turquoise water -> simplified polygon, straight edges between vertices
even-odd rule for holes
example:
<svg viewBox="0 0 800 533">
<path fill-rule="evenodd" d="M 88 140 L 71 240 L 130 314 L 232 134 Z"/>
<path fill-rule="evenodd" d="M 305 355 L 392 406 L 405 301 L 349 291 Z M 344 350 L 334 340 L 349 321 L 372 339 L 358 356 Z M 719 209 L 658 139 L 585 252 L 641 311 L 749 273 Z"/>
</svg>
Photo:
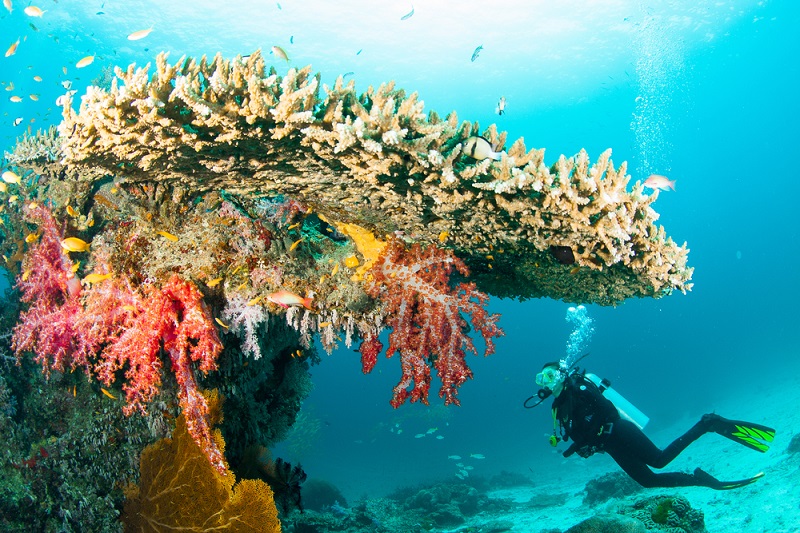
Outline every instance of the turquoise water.
<svg viewBox="0 0 800 533">
<path fill-rule="evenodd" d="M 78 94 L 109 65 L 144 64 L 166 49 L 174 60 L 184 54 L 244 54 L 278 45 L 287 50 L 291 66 L 312 65 L 330 85 L 337 75 L 351 71 L 359 89 L 393 79 L 409 92 L 418 91 L 427 108 L 509 131 L 509 139 L 524 137 L 528 147 L 546 147 L 548 162 L 585 148 L 593 158 L 611 146 L 615 162 L 628 161 L 634 182 L 656 172 L 677 180 L 676 191 L 663 192 L 654 206 L 668 232 L 678 243 L 689 242 L 694 290 L 659 300 L 632 300 L 616 308 L 587 307 L 596 329 L 583 364 L 612 381 L 618 390 L 650 416 L 653 430 L 708 411 L 742 391 L 765 389 L 800 368 L 798 229 L 796 204 L 800 68 L 800 9 L 790 2 L 592 2 L 549 2 L 415 3 L 412 17 L 400 19 L 412 9 L 408 2 L 238 2 L 225 8 L 223 2 L 44 2 L 42 18 L 28 17 L 18 1 L 0 16 L 0 49 L 21 39 L 15 54 L 0 60 L 0 83 L 14 90 L 0 92 L 0 144 L 7 150 L 23 132 L 59 123 L 61 113 L 54 103 L 68 81 Z M 488 475 L 504 469 L 548 476 L 557 465 L 544 436 L 552 428 L 548 409 L 524 410 L 521 402 L 537 390 L 532 379 L 544 362 L 563 357 L 572 326 L 564 319 L 569 303 L 550 301 L 495 301 L 490 307 L 501 314 L 506 335 L 491 358 L 469 358 L 476 378 L 460 389 L 461 407 L 406 405 L 394 411 L 388 403 L 400 371 L 399 361 L 380 359 L 373 375 L 363 376 L 358 355 L 343 347 L 313 369 L 315 389 L 303 408 L 323 423 L 311 449 L 288 459 L 300 460 L 311 476 L 331 479 L 350 497 L 455 473 L 447 455 L 483 454 L 487 459 L 473 461 L 476 473 Z M 139 41 L 126 40 L 128 33 L 152 27 L 152 34 Z M 506 115 L 493 112 L 501 95 L 508 101 Z M 77 70 L 76 61 L 94 54 L 92 65 Z M 288 64 L 270 55 L 281 74 Z M 474 61 L 469 60 L 478 46 L 484 46 Z"/>
</svg>

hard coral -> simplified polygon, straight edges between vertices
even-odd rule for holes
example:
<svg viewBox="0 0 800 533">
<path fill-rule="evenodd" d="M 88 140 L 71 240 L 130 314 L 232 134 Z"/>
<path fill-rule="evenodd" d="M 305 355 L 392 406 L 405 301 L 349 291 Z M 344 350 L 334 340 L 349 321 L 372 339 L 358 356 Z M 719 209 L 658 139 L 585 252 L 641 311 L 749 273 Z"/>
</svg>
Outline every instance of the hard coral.
<svg viewBox="0 0 800 533">
<path fill-rule="evenodd" d="M 380 298 L 385 303 L 386 321 L 391 328 L 387 357 L 400 352 L 403 376 L 395 389 L 391 404 L 396 408 L 410 397 L 412 402 L 421 401 L 426 404 L 430 382 L 430 365 L 434 366 L 442 382 L 439 396 L 445 398 L 445 404 L 458 403 L 457 388 L 473 375 L 465 360 L 465 352 L 478 353 L 468 333 L 469 327 L 461 313 L 469 314 L 472 325 L 482 336 L 486 344 L 485 356 L 494 352 L 493 338 L 504 334 L 496 324 L 500 315 L 488 315 L 485 309 L 488 297 L 477 290 L 474 284 L 463 283 L 451 288 L 450 277 L 454 270 L 464 276 L 468 276 L 468 268 L 450 252 L 431 245 L 424 249 L 416 243 L 408 250 L 400 240 L 392 240 L 370 270 L 373 278 L 368 287 L 369 296 Z M 370 359 L 365 358 L 364 372 L 370 369 Z"/>
</svg>

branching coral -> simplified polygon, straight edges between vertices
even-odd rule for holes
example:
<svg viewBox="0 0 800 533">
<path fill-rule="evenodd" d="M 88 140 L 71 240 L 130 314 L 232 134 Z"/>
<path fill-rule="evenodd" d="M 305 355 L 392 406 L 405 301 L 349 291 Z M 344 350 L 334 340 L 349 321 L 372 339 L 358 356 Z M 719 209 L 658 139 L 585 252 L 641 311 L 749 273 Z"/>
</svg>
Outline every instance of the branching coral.
<svg viewBox="0 0 800 533">
<path fill-rule="evenodd" d="M 449 252 L 430 246 L 423 250 L 418 244 L 407 250 L 401 242 L 392 240 L 371 269 L 373 277 L 368 290 L 369 294 L 384 301 L 387 324 L 391 327 L 387 357 L 399 352 L 401 358 L 402 376 L 400 383 L 395 387 L 392 405 L 397 407 L 410 397 L 411 402 L 420 401 L 426 404 L 431 379 L 430 366 L 434 366 L 442 382 L 439 395 L 444 398 L 445 404 L 458 403 L 457 388 L 473 375 L 465 360 L 465 352 L 477 353 L 473 341 L 466 333 L 468 326 L 461 313 L 468 315 L 474 329 L 481 334 L 486 344 L 485 356 L 494 352 L 493 338 L 503 334 L 496 324 L 499 315 L 489 315 L 485 309 L 488 297 L 476 290 L 475 285 L 466 283 L 451 288 L 450 277 L 455 272 L 467 277 L 469 271 L 460 260 Z M 367 338 L 362 350 L 364 372 L 369 372 L 374 365 L 374 338 Z"/>
</svg>

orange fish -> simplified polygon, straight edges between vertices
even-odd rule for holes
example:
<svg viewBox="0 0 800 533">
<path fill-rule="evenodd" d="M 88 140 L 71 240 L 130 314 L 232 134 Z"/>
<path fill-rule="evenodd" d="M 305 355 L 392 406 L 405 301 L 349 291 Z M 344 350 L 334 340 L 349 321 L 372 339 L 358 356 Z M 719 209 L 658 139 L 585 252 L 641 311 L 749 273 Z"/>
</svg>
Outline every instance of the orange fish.
<svg viewBox="0 0 800 533">
<path fill-rule="evenodd" d="M 8 57 L 16 53 L 17 48 L 20 42 L 20 39 L 17 39 L 17 41 L 11 44 L 11 45 L 7 50 L 5 53 L 5 57 Z"/>
<path fill-rule="evenodd" d="M 291 306 L 297 307 L 301 306 L 311 311 L 312 298 L 309 297 L 305 298 L 290 292 L 283 290 L 268 294 L 267 300 L 284 308 L 287 308 Z"/>
<path fill-rule="evenodd" d="M 644 186 L 654 190 L 666 190 L 670 189 L 674 191 L 675 189 L 675 180 L 669 180 L 666 176 L 654 174 L 649 176 L 645 182 L 644 181 Z"/>
</svg>

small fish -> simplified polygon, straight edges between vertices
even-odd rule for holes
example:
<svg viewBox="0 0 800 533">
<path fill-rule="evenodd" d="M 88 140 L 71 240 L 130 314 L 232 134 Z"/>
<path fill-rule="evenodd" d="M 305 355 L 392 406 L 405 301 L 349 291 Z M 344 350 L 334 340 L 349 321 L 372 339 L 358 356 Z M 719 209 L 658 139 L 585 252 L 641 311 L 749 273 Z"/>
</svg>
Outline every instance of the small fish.
<svg viewBox="0 0 800 533">
<path fill-rule="evenodd" d="M 65 239 L 61 241 L 61 245 L 63 249 L 69 252 L 85 252 L 89 250 L 90 244 L 77 237 L 71 237 Z"/>
<path fill-rule="evenodd" d="M 297 223 L 292 224 L 286 228 L 288 229 L 286 230 L 291 230 L 300 226 L 301 222 L 297 222 Z"/>
<path fill-rule="evenodd" d="M 360 55 L 362 53 L 363 49 L 359 49 L 356 54 L 356 55 Z"/>
<path fill-rule="evenodd" d="M 483 454 L 477 453 L 472 453 L 474 454 L 470 454 L 470 457 L 474 459 L 485 459 L 485 457 Z"/>
<path fill-rule="evenodd" d="M 503 152 L 495 152 L 491 143 L 483 137 L 475 136 L 471 136 L 463 143 L 462 152 L 472 158 L 480 161 L 489 158 L 496 160 L 500 160 Z"/>
<path fill-rule="evenodd" d="M 79 214 L 72 206 L 68 205 L 66 208 L 66 210 L 69 216 L 73 217 L 77 217 L 80 215 Z"/>
<path fill-rule="evenodd" d="M 24 9 L 24 13 L 29 16 L 34 17 L 41 17 L 44 13 L 46 11 L 44 11 L 39 8 L 35 6 L 29 6 L 25 8 Z"/>
<path fill-rule="evenodd" d="M 262 298 L 262 296 L 260 295 L 252 299 L 247 302 L 246 306 L 253 306 L 257 304 Z"/>
<path fill-rule="evenodd" d="M 43 80 L 42 76 L 36 75 L 33 77 L 34 81 L 38 82 L 42 82 Z"/>
<path fill-rule="evenodd" d="M 422 438 L 426 436 L 426 434 L 422 433 L 420 433 L 415 435 L 415 438 L 420 439 L 418 438 Z"/>
<path fill-rule="evenodd" d="M 478 57 L 484 46 L 480 45 L 479 46 L 475 48 L 471 57 L 471 62 L 474 62 Z"/>
<path fill-rule="evenodd" d="M 39 239 L 39 234 L 33 233 L 26 235 L 25 242 L 30 243 L 32 243 Z"/>
<path fill-rule="evenodd" d="M 505 114 L 506 100 L 504 96 L 501 96 L 497 105 L 495 111 L 496 114 L 501 115 Z"/>
<path fill-rule="evenodd" d="M 151 28 L 136 31 L 128 35 L 127 38 L 129 40 L 134 41 L 142 39 L 148 36 L 153 30 L 152 26 Z"/>
<path fill-rule="evenodd" d="M 63 66 L 62 69 L 63 74 L 66 75 L 67 73 L 67 67 L 65 66 Z"/>
<path fill-rule="evenodd" d="M 656 190 L 666 190 L 670 189 L 675 191 L 675 180 L 670 180 L 666 177 L 662 175 L 653 174 L 647 178 L 643 185 L 651 189 Z"/>
<path fill-rule="evenodd" d="M 293 35 L 291 35 L 289 41 L 291 45 L 292 43 L 293 45 L 294 39 Z"/>
<path fill-rule="evenodd" d="M 39 32 L 39 30 L 33 23 L 29 23 L 29 27 L 35 32 Z"/>
<path fill-rule="evenodd" d="M 72 83 L 72 81 L 70 80 L 66 80 L 61 82 L 61 85 L 67 90 L 71 89 Z"/>
<path fill-rule="evenodd" d="M 77 261 L 70 269 L 72 273 L 76 273 L 79 269 L 81 264 L 81 261 Z"/>
<path fill-rule="evenodd" d="M 281 47 L 277 45 L 271 47 L 271 49 L 274 55 L 280 59 L 284 59 L 287 63 L 289 62 L 289 58 L 287 52 Z"/>
<path fill-rule="evenodd" d="M 39 99 L 39 95 L 34 93 L 29 95 L 29 98 L 34 101 L 38 101 Z"/>
<path fill-rule="evenodd" d="M 443 231 L 439 234 L 438 238 L 440 242 L 444 243 L 447 239 L 449 235 L 449 232 L 447 231 Z"/>
<path fill-rule="evenodd" d="M 115 400 L 118 399 L 107 390 L 104 388 L 100 388 L 101 392 L 107 397 L 111 399 Z"/>
<path fill-rule="evenodd" d="M 12 6 L 12 1 L 10 0 L 3 0 L 3 4 L 4 6 L 8 11 L 10 13 L 13 11 Z"/>
<path fill-rule="evenodd" d="M 410 18 L 414 15 L 414 9 L 412 4 L 411 11 L 403 16 L 402 16 L 400 20 L 406 20 Z"/>
<path fill-rule="evenodd" d="M 23 282 L 27 281 L 29 277 L 32 272 L 33 271 L 29 269 L 22 273 L 21 279 Z"/>
<path fill-rule="evenodd" d="M 228 325 L 223 322 L 220 318 L 216 317 L 215 316 L 215 321 L 222 327 L 226 329 L 230 328 L 229 327 Z"/>
<path fill-rule="evenodd" d="M 17 117 L 13 122 L 13 126 L 18 126 L 24 120 L 23 117 Z"/>
<path fill-rule="evenodd" d="M 9 82 L 8 86 L 5 87 L 6 92 L 7 91 L 11 91 L 14 90 L 14 85 L 13 81 L 11 82 Z"/>
<path fill-rule="evenodd" d="M 284 308 L 301 306 L 309 310 L 312 310 L 311 304 L 313 299 L 309 297 L 303 298 L 298 295 L 285 290 L 281 290 L 270 294 L 267 296 L 267 300 Z"/>
<path fill-rule="evenodd" d="M 304 237 L 299 239 L 293 243 L 292 244 L 289 249 L 289 251 L 291 251 L 295 250 L 300 243 L 304 240 Z"/>
<path fill-rule="evenodd" d="M 438 440 L 443 440 L 444 438 L 445 437 L 441 435 L 437 435 L 436 438 Z"/>
<path fill-rule="evenodd" d="M 436 432 L 437 430 L 438 432 L 438 427 L 431 427 L 433 428 L 429 428 L 426 432 L 427 434 L 431 434 Z"/>
<path fill-rule="evenodd" d="M 3 181 L 10 184 L 19 184 L 21 180 L 20 176 L 15 173 L 11 171 L 5 171 L 2 175 Z"/>
<path fill-rule="evenodd" d="M 16 95 L 14 95 L 9 98 L 9 99 L 11 102 L 18 103 L 22 101 L 22 98 Z"/>
<path fill-rule="evenodd" d="M 168 232 L 164 231 L 157 231 L 156 233 L 161 236 L 173 242 L 177 242 L 179 239 L 178 237 Z"/>
<path fill-rule="evenodd" d="M 0 181 L 0 192 L 5 193 L 8 191 L 8 188 L 5 182 Z M 1 219 L 0 219 L 1 222 L 3 220 Z"/>
<path fill-rule="evenodd" d="M 134 312 L 136 311 L 136 307 L 132 305 L 126 305 L 121 308 L 127 311 Z"/>
<path fill-rule="evenodd" d="M 214 287 L 220 283 L 223 279 L 222 277 L 218 277 L 209 281 L 206 285 L 210 288 Z"/>
<path fill-rule="evenodd" d="M 460 460 L 461 458 L 461 456 L 455 455 L 451 455 L 446 458 L 453 460 Z"/>
<path fill-rule="evenodd" d="M 103 281 L 112 277 L 111 273 L 104 274 L 92 273 L 83 278 L 82 283 L 94 284 Z"/>
<path fill-rule="evenodd" d="M 338 273 L 339 269 L 339 263 L 337 262 L 334 266 L 331 273 L 331 277 L 335 276 Z"/>
<path fill-rule="evenodd" d="M 319 327 L 320 329 L 331 326 L 332 322 L 326 321 L 328 322 L 323 322 L 319 323 Z"/>
<path fill-rule="evenodd" d="M 95 57 L 94 55 L 89 55 L 79 60 L 76 64 L 76 68 L 83 68 L 90 65 L 93 61 L 94 61 Z"/>
<path fill-rule="evenodd" d="M 72 390 L 73 396 L 74 397 L 76 397 L 76 386 L 73 386 L 73 392 Z"/>
</svg>

